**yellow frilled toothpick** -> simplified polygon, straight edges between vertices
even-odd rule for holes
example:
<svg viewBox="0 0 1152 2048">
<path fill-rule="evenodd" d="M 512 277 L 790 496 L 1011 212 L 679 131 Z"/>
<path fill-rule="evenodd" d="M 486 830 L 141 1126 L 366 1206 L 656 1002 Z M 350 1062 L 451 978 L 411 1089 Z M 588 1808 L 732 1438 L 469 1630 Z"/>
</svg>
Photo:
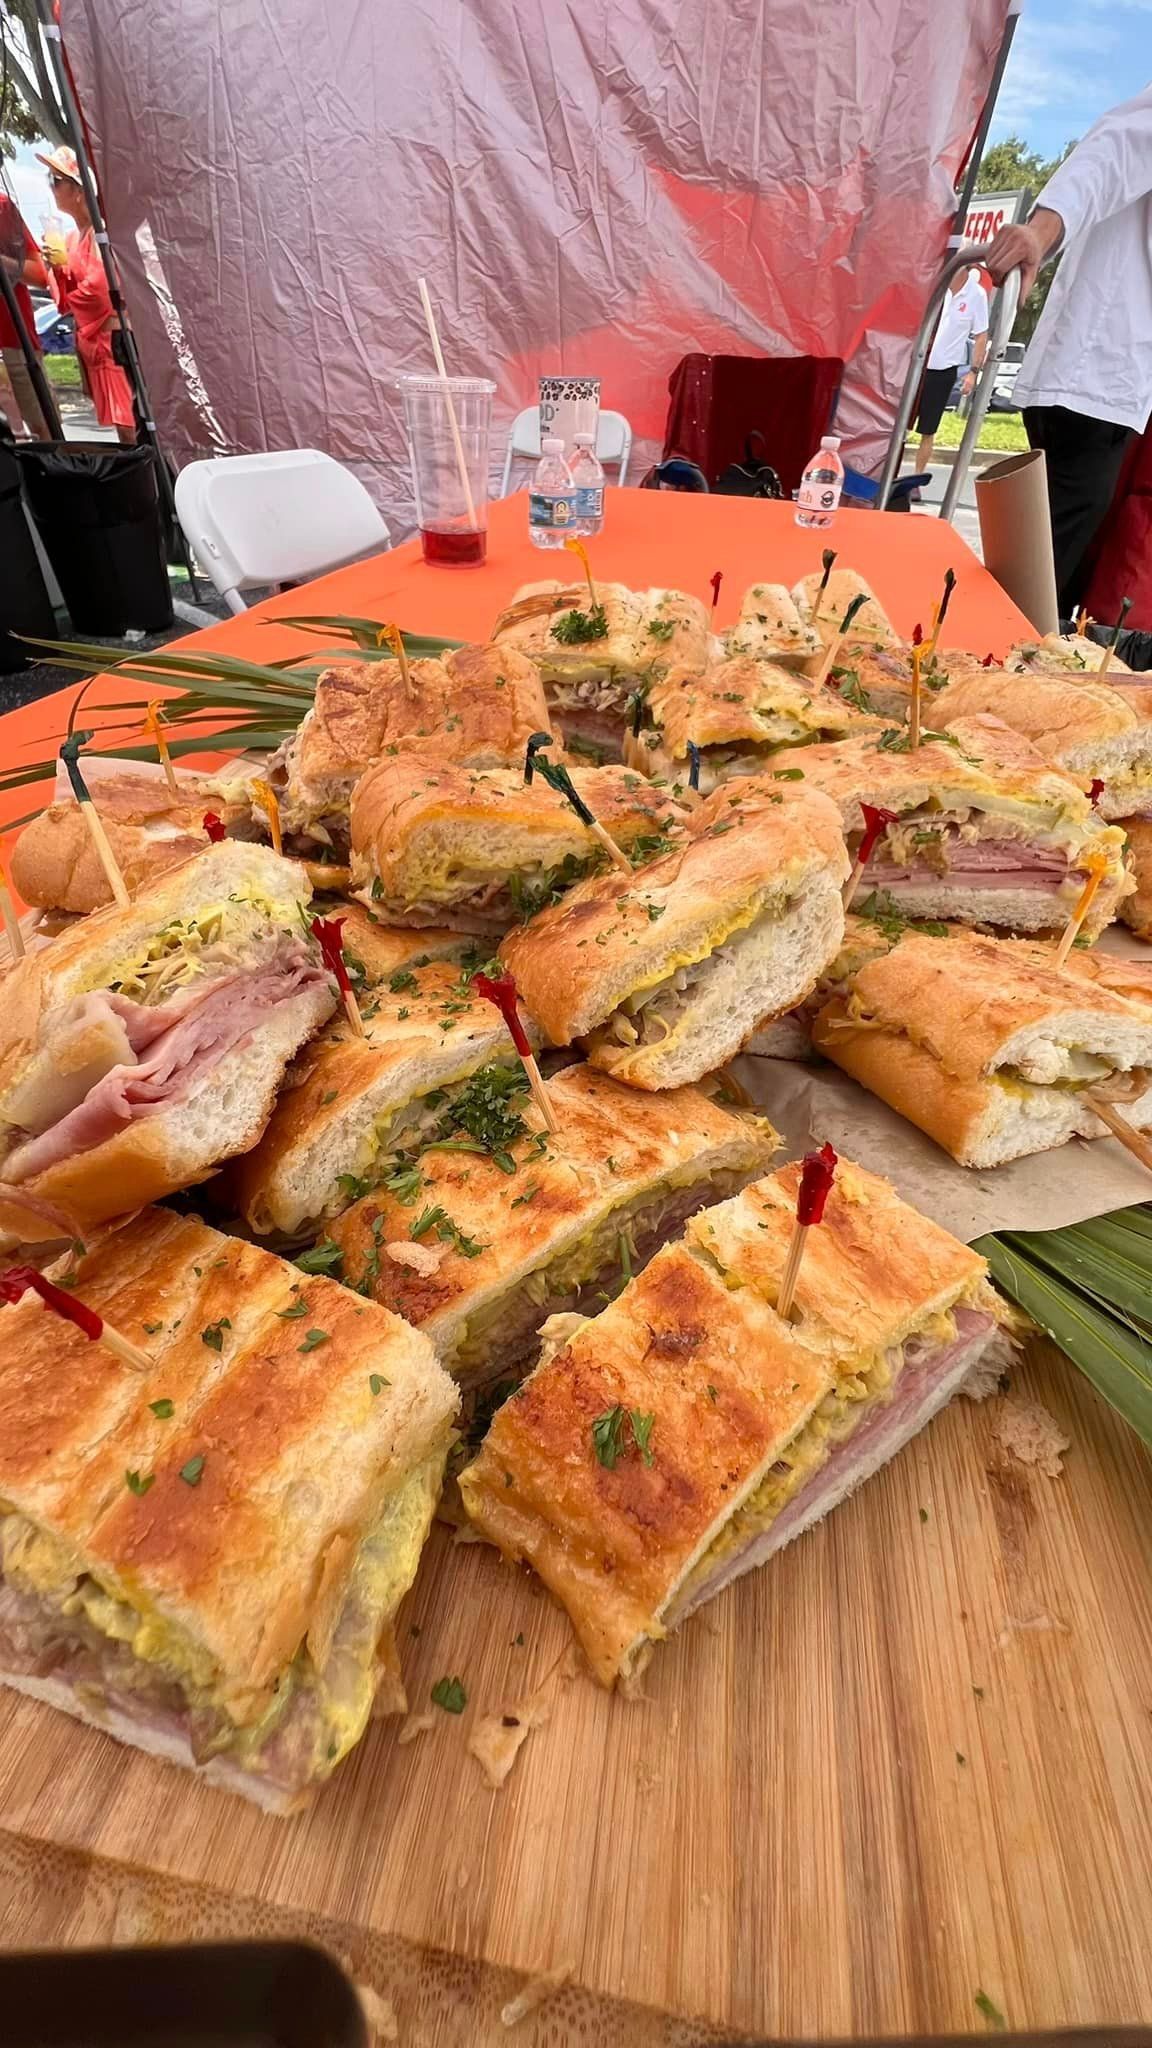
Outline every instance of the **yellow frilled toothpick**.
<svg viewBox="0 0 1152 2048">
<path fill-rule="evenodd" d="M 378 644 L 388 644 L 397 659 L 405 692 L 410 700 L 417 698 L 418 692 L 413 682 L 407 651 L 404 646 L 401 630 L 396 623 L 390 622 L 382 626 L 378 634 Z"/>
<path fill-rule="evenodd" d="M 155 743 L 170 795 L 175 800 L 179 800 L 180 792 L 170 757 L 166 739 L 162 730 L 162 700 L 156 699 L 148 704 L 146 715 L 147 730 Z"/>
<path fill-rule="evenodd" d="M 564 538 L 563 546 L 578 557 L 583 567 L 588 587 L 590 607 L 595 610 L 600 603 L 594 583 L 587 551 L 582 541 L 574 536 Z"/>
<path fill-rule="evenodd" d="M 1063 967 L 1084 923 L 1107 872 L 1109 858 L 1101 851 L 1091 850 L 1085 855 L 1083 863 L 1088 873 L 1075 909 L 1058 944 L 1053 964 L 1057 968 Z"/>
<path fill-rule="evenodd" d="M 283 851 L 281 822 L 278 799 L 274 790 L 266 780 L 256 778 L 251 785 L 253 795 L 265 813 L 269 826 L 274 852 L 280 856 Z"/>
</svg>

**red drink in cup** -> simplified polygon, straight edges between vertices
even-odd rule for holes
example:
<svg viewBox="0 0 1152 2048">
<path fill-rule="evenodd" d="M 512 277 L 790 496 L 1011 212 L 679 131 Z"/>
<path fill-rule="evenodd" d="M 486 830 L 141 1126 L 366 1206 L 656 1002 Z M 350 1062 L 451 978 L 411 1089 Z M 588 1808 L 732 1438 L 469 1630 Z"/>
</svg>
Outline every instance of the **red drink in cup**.
<svg viewBox="0 0 1152 2048">
<path fill-rule="evenodd" d="M 494 383 L 487 379 L 405 375 L 397 380 L 403 401 L 417 515 L 425 561 L 447 567 L 477 566 L 486 559 L 489 441 Z"/>
<path fill-rule="evenodd" d="M 431 564 L 442 566 L 470 566 L 482 564 L 486 558 L 486 530 L 421 527 L 421 537 L 424 559 Z"/>
</svg>

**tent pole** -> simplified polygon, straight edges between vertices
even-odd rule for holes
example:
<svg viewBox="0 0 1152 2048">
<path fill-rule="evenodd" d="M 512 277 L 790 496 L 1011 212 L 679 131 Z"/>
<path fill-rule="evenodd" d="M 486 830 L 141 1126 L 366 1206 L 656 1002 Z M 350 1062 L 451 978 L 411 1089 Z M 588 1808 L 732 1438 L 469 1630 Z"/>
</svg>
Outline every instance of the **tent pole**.
<svg viewBox="0 0 1152 2048">
<path fill-rule="evenodd" d="M 0 261 L 0 292 L 14 326 L 45 422 L 54 439 L 63 440 L 63 430 L 53 394 L 43 369 L 39 354 L 28 332 L 16 294 L 3 263 Z"/>
<path fill-rule="evenodd" d="M 106 275 L 112 307 L 117 316 L 127 371 L 133 388 L 142 434 L 152 451 L 159 491 L 170 527 L 187 571 L 193 601 L 198 594 L 191 552 L 176 512 L 173 481 L 160 445 L 135 338 L 127 318 L 117 268 L 99 198 L 85 131 L 64 53 L 60 27 L 54 16 L 53 0 L 36 0 L 36 7 L 64 119 L 71 137 L 95 240 Z"/>
<path fill-rule="evenodd" d="M 979 172 L 1005 71 L 1025 0 L 1009 0 L 1009 9 L 994 69 L 978 126 L 966 164 L 948 245 L 950 252 L 963 246 L 965 223 Z"/>
</svg>

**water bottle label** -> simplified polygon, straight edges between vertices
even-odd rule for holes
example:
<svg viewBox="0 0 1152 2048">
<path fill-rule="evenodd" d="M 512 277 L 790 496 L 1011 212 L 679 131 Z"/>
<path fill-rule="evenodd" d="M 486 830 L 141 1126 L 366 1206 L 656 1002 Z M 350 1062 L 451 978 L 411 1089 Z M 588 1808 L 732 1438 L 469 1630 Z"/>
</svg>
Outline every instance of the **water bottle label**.
<svg viewBox="0 0 1152 2048">
<path fill-rule="evenodd" d="M 600 521 L 603 516 L 603 485 L 579 487 L 576 494 L 576 509 L 578 519 L 582 521 L 591 520 Z"/>
<path fill-rule="evenodd" d="M 552 528 L 564 528 L 575 524 L 577 515 L 577 499 L 575 494 L 553 494 L 531 490 L 529 494 L 529 527 Z"/>
<path fill-rule="evenodd" d="M 828 469 L 805 472 L 798 495 L 798 503 L 806 509 L 828 511 L 836 510 L 842 487 L 842 479 L 837 471 Z"/>
</svg>

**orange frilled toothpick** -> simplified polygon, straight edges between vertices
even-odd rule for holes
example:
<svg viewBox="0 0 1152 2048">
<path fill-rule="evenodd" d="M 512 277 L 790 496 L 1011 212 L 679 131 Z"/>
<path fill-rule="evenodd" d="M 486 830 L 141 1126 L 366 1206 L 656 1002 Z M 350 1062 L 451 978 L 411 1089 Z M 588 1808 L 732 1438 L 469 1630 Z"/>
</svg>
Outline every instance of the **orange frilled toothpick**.
<svg viewBox="0 0 1152 2048">
<path fill-rule="evenodd" d="M 179 800 L 180 792 L 162 727 L 162 700 L 156 699 L 149 703 L 146 714 L 147 730 L 155 743 L 170 795 L 175 800 Z"/>
<path fill-rule="evenodd" d="M 1063 968 L 1106 874 L 1109 862 L 1106 855 L 1099 851 L 1090 850 L 1084 857 L 1083 865 L 1088 871 L 1078 902 L 1059 942 L 1053 962 L 1056 968 Z"/>
<path fill-rule="evenodd" d="M 281 822 L 278 799 L 274 790 L 265 779 L 253 779 L 251 786 L 253 794 L 267 818 L 275 853 L 280 856 L 283 851 Z"/>
<path fill-rule="evenodd" d="M 583 567 L 588 587 L 590 607 L 595 610 L 600 603 L 594 583 L 587 551 L 582 541 L 574 536 L 564 538 L 563 546 L 578 557 Z"/>
<path fill-rule="evenodd" d="M 405 692 L 409 699 L 416 699 L 418 692 L 412 677 L 408 656 L 399 626 L 394 622 L 390 622 L 381 627 L 378 637 L 379 644 L 389 644 L 398 663 Z"/>
<path fill-rule="evenodd" d="M 56 1286 L 31 1266 L 15 1266 L 0 1274 L 0 1301 L 11 1304 L 18 1303 L 27 1291 L 32 1290 L 41 1298 L 46 1308 L 74 1326 L 89 1340 L 100 1343 L 137 1372 L 148 1372 L 154 1362 L 149 1355 L 76 1297 Z"/>
</svg>

